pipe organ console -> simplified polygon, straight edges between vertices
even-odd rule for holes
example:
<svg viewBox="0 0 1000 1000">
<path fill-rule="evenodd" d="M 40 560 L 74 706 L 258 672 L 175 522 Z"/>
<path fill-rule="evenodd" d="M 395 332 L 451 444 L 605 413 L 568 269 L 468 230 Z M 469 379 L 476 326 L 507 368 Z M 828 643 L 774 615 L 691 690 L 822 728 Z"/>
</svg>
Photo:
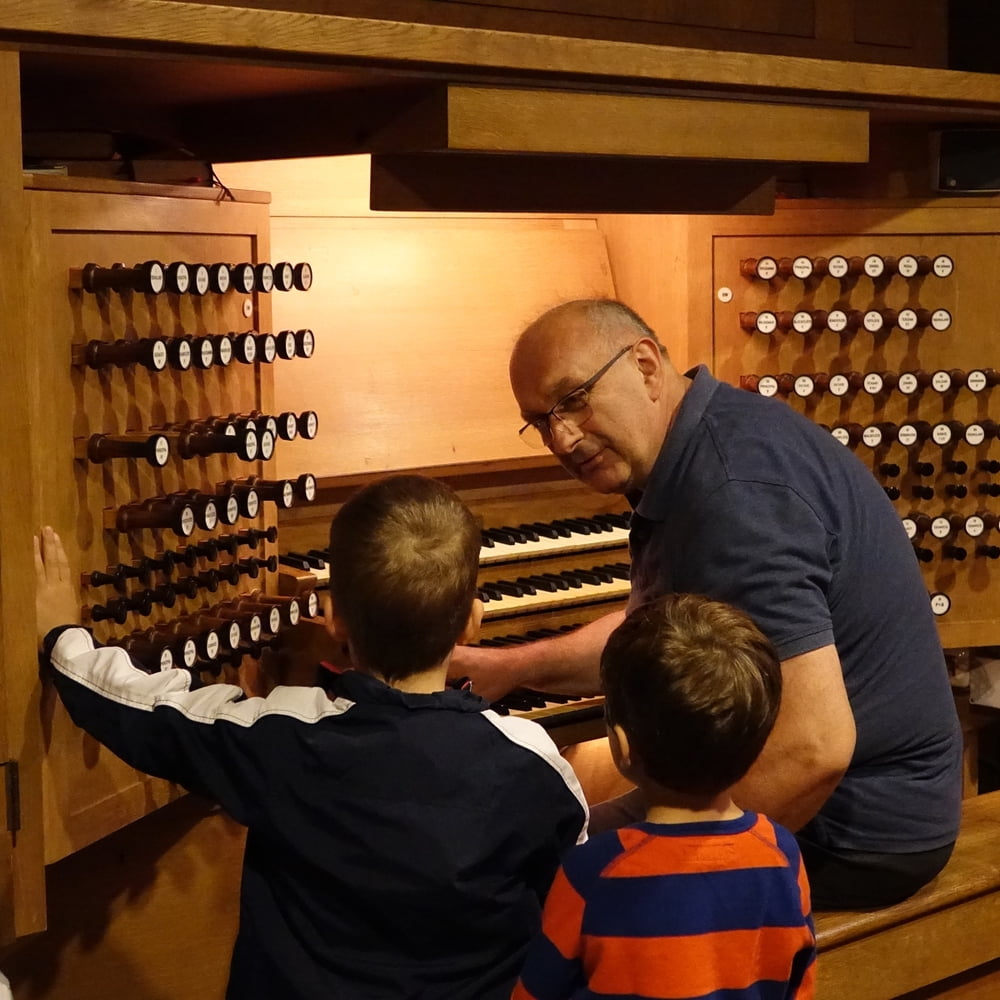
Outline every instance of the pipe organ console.
<svg viewBox="0 0 1000 1000">
<path fill-rule="evenodd" d="M 603 614 L 624 607 L 629 595 L 628 512 L 599 511 L 589 514 L 483 527 L 480 555 L 479 595 L 485 605 L 480 644 L 497 646 L 534 641 L 570 630 Z M 603 699 L 599 696 L 584 698 L 518 690 L 493 705 L 499 712 L 523 714 L 546 727 L 557 744 L 562 746 L 603 735 Z M 326 588 L 329 578 L 329 552 L 321 547 L 285 550 L 278 558 L 281 590 L 289 594 Z M 488 508 L 479 514 L 485 518 L 491 513 Z"/>
<path fill-rule="evenodd" d="M 189 669 L 198 683 L 233 682 L 251 694 L 265 692 L 273 682 L 259 662 L 264 649 L 282 644 L 303 615 L 316 615 L 318 598 L 307 589 L 293 597 L 277 593 L 278 512 L 314 499 L 316 480 L 309 472 L 283 479 L 266 476 L 266 464 L 284 440 L 316 438 L 319 424 L 314 410 L 275 411 L 270 366 L 278 361 L 302 364 L 316 349 L 312 329 L 271 330 L 269 292 L 306 292 L 313 281 L 309 263 L 267 262 L 269 216 L 261 199 L 219 204 L 197 192 L 155 198 L 50 190 L 42 183 L 30 192 L 48 311 L 39 321 L 52 335 L 39 341 L 37 361 L 46 389 L 36 408 L 47 446 L 44 465 L 34 470 L 41 521 L 58 527 L 82 586 L 81 618 L 100 642 L 122 645 L 150 673 L 172 666 Z M 42 766 L 46 862 L 55 861 L 167 802 L 180 791 L 130 769 L 100 747 L 81 752 L 79 732 L 54 701 L 46 707 L 48 735 Z"/>
<path fill-rule="evenodd" d="M 718 293 L 715 308 L 716 373 L 752 392 L 778 398 L 815 421 L 868 465 L 898 512 L 923 573 L 945 646 L 997 642 L 1000 632 L 994 611 L 1000 579 L 990 573 L 994 547 L 981 537 L 996 520 L 989 503 L 1000 494 L 996 403 L 991 394 L 999 379 L 991 340 L 982 329 L 985 315 L 976 302 L 988 282 L 974 253 L 951 236 L 796 236 L 782 235 L 716 239 L 714 278 Z"/>
</svg>

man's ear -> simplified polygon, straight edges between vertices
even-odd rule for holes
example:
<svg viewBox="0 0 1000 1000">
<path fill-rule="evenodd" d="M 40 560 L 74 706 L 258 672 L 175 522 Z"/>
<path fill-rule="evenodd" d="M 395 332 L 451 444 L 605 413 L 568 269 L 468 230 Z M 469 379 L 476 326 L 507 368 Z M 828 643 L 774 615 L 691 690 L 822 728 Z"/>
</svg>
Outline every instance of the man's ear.
<svg viewBox="0 0 1000 1000">
<path fill-rule="evenodd" d="M 476 642 L 479 637 L 480 628 L 484 612 L 484 606 L 482 600 L 477 597 L 473 599 L 468 619 L 463 631 L 459 637 L 457 644 L 470 644 Z"/>
<path fill-rule="evenodd" d="M 634 349 L 637 365 L 642 375 L 651 399 L 656 400 L 662 390 L 664 368 L 664 359 L 656 343 L 648 338 L 644 338 L 637 342 Z"/>
</svg>

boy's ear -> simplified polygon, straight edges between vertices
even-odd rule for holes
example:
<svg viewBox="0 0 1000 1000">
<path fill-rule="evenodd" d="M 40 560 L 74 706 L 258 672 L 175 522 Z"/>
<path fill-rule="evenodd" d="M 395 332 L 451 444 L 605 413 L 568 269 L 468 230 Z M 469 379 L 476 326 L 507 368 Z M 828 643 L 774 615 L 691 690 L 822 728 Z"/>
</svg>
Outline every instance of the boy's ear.
<svg viewBox="0 0 1000 1000">
<path fill-rule="evenodd" d="M 618 725 L 610 725 L 607 727 L 611 754 L 616 767 L 625 777 L 629 777 L 629 772 L 633 765 L 631 749 L 627 735 L 623 728 Z"/>
<path fill-rule="evenodd" d="M 347 645 L 349 641 L 349 635 L 345 624 L 343 620 L 339 615 L 332 599 L 327 595 L 326 622 L 325 626 L 328 633 L 338 642 Z"/>
<path fill-rule="evenodd" d="M 480 628 L 484 612 L 484 606 L 482 601 L 477 596 L 473 601 L 465 628 L 459 637 L 457 644 L 469 644 L 478 640 Z"/>
</svg>

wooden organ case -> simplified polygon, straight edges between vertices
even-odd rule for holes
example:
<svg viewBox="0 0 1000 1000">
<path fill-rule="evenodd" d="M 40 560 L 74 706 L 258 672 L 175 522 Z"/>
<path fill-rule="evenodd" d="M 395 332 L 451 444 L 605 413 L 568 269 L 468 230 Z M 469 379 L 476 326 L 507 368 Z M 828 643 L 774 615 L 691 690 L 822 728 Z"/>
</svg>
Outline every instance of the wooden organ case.
<svg viewBox="0 0 1000 1000">
<path fill-rule="evenodd" d="M 277 354 L 271 341 L 271 283 L 266 196 L 238 192 L 235 200 L 221 200 L 213 190 L 99 186 L 88 192 L 86 182 L 36 177 L 26 196 L 35 261 L 31 293 L 38 336 L 33 338 L 34 378 L 29 386 L 41 447 L 33 471 L 40 521 L 59 530 L 81 584 L 83 620 L 102 642 L 140 639 L 133 652 L 156 671 L 163 661 L 188 666 L 203 682 L 226 681 L 260 694 L 270 683 L 259 668 L 259 651 L 295 617 L 287 601 L 275 603 L 276 503 L 262 484 L 272 482 L 273 454 L 284 442 L 261 420 L 247 425 L 239 416 L 272 413 L 272 365 L 306 363 L 283 345 Z M 61 859 L 180 795 L 180 789 L 132 770 L 73 725 L 49 687 L 44 688 L 42 771 L 45 864 Z"/>
</svg>

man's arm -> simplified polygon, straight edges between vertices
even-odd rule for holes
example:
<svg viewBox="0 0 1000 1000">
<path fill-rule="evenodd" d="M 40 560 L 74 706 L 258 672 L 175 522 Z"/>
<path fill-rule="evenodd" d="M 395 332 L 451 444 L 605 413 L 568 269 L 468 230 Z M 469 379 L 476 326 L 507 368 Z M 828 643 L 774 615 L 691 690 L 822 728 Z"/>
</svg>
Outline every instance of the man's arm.
<svg viewBox="0 0 1000 1000">
<path fill-rule="evenodd" d="M 854 751 L 856 736 L 855 724 L 844 683 L 840 661 L 835 646 L 829 645 L 782 661 L 783 690 L 781 706 L 775 726 L 760 756 L 749 772 L 735 787 L 732 797 L 740 805 L 766 814 L 793 831 L 801 828 L 815 815 L 836 787 L 848 767 Z"/>
<path fill-rule="evenodd" d="M 594 694 L 600 691 L 599 668 L 600 656 L 609 635 L 624 619 L 625 611 L 617 611 L 591 622 L 563 636 L 501 649 L 459 646 L 454 651 L 449 672 L 452 678 L 470 677 L 474 692 L 492 702 L 517 687 L 526 687 L 545 692 L 576 694 Z"/>
</svg>

